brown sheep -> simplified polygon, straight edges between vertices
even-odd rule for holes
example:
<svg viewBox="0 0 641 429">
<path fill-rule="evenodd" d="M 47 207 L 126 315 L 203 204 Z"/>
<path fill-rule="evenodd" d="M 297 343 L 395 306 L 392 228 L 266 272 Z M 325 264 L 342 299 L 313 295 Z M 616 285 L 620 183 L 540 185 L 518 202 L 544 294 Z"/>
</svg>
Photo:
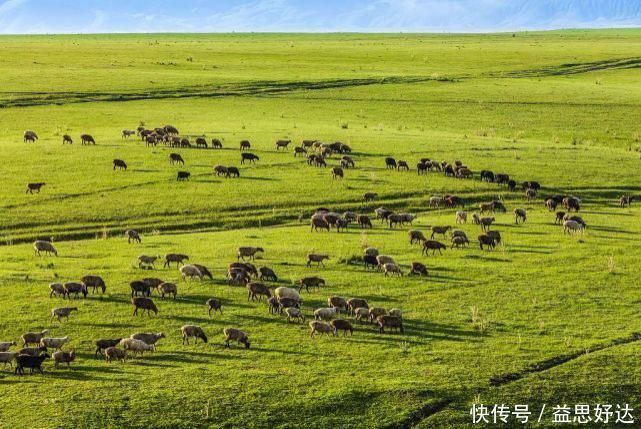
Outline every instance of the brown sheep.
<svg viewBox="0 0 641 429">
<path fill-rule="evenodd" d="M 431 235 L 431 239 L 433 239 L 436 234 L 442 235 L 444 239 L 446 235 L 446 234 L 451 228 L 451 226 L 432 226 L 431 229 L 432 233 Z"/>
<path fill-rule="evenodd" d="M 221 176 L 222 175 L 227 176 L 228 174 L 228 168 L 225 166 L 219 165 L 215 165 L 213 168 L 214 172 L 217 176 Z"/>
<path fill-rule="evenodd" d="M 566 215 L 566 212 L 560 211 L 555 213 L 555 224 L 562 224 Z"/>
<path fill-rule="evenodd" d="M 63 136 L 63 144 L 73 144 L 73 140 L 72 137 L 66 134 L 64 135 Z"/>
<path fill-rule="evenodd" d="M 177 288 L 176 284 L 167 282 L 164 282 L 157 286 L 157 290 L 160 295 L 164 300 L 165 295 L 172 295 L 174 300 L 176 299 L 177 293 Z"/>
<path fill-rule="evenodd" d="M 326 284 L 325 280 L 319 277 L 313 276 L 315 277 L 306 277 L 299 280 L 300 287 L 298 288 L 300 293 L 304 287 L 308 293 L 310 289 L 315 287 L 320 290 L 320 286 L 325 286 Z"/>
<path fill-rule="evenodd" d="M 218 311 L 222 314 L 223 314 L 222 309 L 222 301 L 219 299 L 215 298 L 211 298 L 206 301 L 206 303 L 208 307 L 208 314 L 210 317 L 213 309 L 214 314 L 217 310 Z"/>
<path fill-rule="evenodd" d="M 221 140 L 217 138 L 214 138 L 211 140 L 211 144 L 212 148 L 217 149 L 222 149 L 223 147 Z"/>
<path fill-rule="evenodd" d="M 126 162 L 120 159 L 114 159 L 113 162 L 113 170 L 116 171 L 114 170 L 118 169 L 126 171 L 127 170 L 127 166 Z"/>
<path fill-rule="evenodd" d="M 378 194 L 374 192 L 366 192 L 363 196 L 364 201 L 366 202 L 370 202 L 375 200 L 378 196 Z"/>
<path fill-rule="evenodd" d="M 423 242 L 423 241 L 427 240 L 423 233 L 424 232 L 422 232 L 418 230 L 411 230 L 408 232 L 408 236 L 410 243 L 410 244 L 419 243 Z"/>
<path fill-rule="evenodd" d="M 428 271 L 425 265 L 419 262 L 412 262 L 410 274 L 408 275 L 428 276 Z"/>
<path fill-rule="evenodd" d="M 181 155 L 176 153 L 171 153 L 169 156 L 169 161 L 170 165 L 172 165 L 176 163 L 183 165 L 184 165 L 185 162 Z"/>
<path fill-rule="evenodd" d="M 301 147 L 295 147 L 294 150 L 294 156 L 296 157 L 299 155 L 303 155 L 307 154 L 307 150 L 305 148 Z"/>
<path fill-rule="evenodd" d="M 427 256 L 430 249 L 431 251 L 432 249 L 432 254 L 433 256 L 438 249 L 439 253 L 439 254 L 443 254 L 441 250 L 446 250 L 447 247 L 443 244 L 435 240 L 427 240 L 423 242 L 422 254 Z"/>
<path fill-rule="evenodd" d="M 39 139 L 38 138 L 37 134 L 34 131 L 30 130 L 26 130 L 23 135 L 23 140 L 25 143 L 28 142 L 34 142 Z"/>
<path fill-rule="evenodd" d="M 490 227 L 495 220 L 495 218 L 493 217 L 484 217 L 479 220 L 480 222 L 481 227 L 483 231 L 486 231 L 490 229 Z"/>
<path fill-rule="evenodd" d="M 467 237 L 468 236 L 453 236 L 451 240 L 452 246 L 451 244 L 451 248 L 458 247 L 456 248 L 464 247 L 467 243 L 469 246 L 469 241 Z"/>
<path fill-rule="evenodd" d="M 344 175 L 343 169 L 339 167 L 336 167 L 332 168 L 332 178 L 335 179 L 343 179 Z"/>
<path fill-rule="evenodd" d="M 399 317 L 387 315 L 382 315 L 377 318 L 377 322 L 379 326 L 379 332 L 384 333 L 386 327 L 394 330 L 398 330 L 402 334 L 404 333 L 403 320 Z"/>
<path fill-rule="evenodd" d="M 175 261 L 177 269 L 180 265 L 185 265 L 185 261 L 189 260 L 189 256 L 184 254 L 169 253 L 165 255 L 165 261 L 163 265 L 163 267 L 165 267 L 170 268 L 170 264 Z"/>
<path fill-rule="evenodd" d="M 241 260 L 242 259 L 244 261 L 246 257 L 252 260 L 255 260 L 255 257 L 256 253 L 260 252 L 264 252 L 264 249 L 261 247 L 254 247 L 246 246 L 244 247 L 239 247 L 237 251 L 237 260 Z"/>
<path fill-rule="evenodd" d="M 114 346 L 110 347 L 108 347 L 105 351 L 105 358 L 107 363 L 111 363 L 113 359 L 122 361 L 123 363 L 126 361 L 127 355 L 127 351 L 122 349 L 120 349 Z"/>
<path fill-rule="evenodd" d="M 624 195 L 620 197 L 619 202 L 620 206 L 623 207 L 630 207 L 633 200 L 634 200 L 634 196 L 626 195 Z"/>
<path fill-rule="evenodd" d="M 248 150 L 251 148 L 251 145 L 249 141 L 247 140 L 242 140 L 240 143 L 240 149 L 241 151 Z"/>
<path fill-rule="evenodd" d="M 82 134 L 81 137 L 81 143 L 82 145 L 91 144 L 95 145 L 96 144 L 95 140 L 91 135 L 87 134 Z"/>
<path fill-rule="evenodd" d="M 124 232 L 127 237 L 129 245 L 132 241 L 139 243 L 141 243 L 141 238 L 139 234 L 136 230 L 128 230 Z"/>
<path fill-rule="evenodd" d="M 397 170 L 399 171 L 403 170 L 408 171 L 410 170 L 409 166 L 407 162 L 403 160 L 399 160 L 397 163 Z"/>
<path fill-rule="evenodd" d="M 43 182 L 37 182 L 35 183 L 28 183 L 26 192 L 25 193 L 33 194 L 34 192 L 39 193 L 40 193 L 41 188 L 47 184 Z"/>
<path fill-rule="evenodd" d="M 353 333 L 353 329 L 352 325 L 349 321 L 342 319 L 335 319 L 330 322 L 334 332 L 334 336 L 338 335 L 338 331 L 343 331 L 343 335 L 346 336 L 348 331 L 352 337 Z"/>
<path fill-rule="evenodd" d="M 195 141 L 196 145 L 198 148 L 202 147 L 206 149 L 208 146 L 206 139 L 202 137 L 198 137 Z"/>
<path fill-rule="evenodd" d="M 324 254 L 313 254 L 311 253 L 307 255 L 307 262 L 305 266 L 310 267 L 313 262 L 317 263 L 317 266 L 321 266 L 325 267 L 324 260 L 329 260 L 330 258 L 328 255 Z"/>
<path fill-rule="evenodd" d="M 267 285 L 259 282 L 251 282 L 246 285 L 248 292 L 248 302 L 251 298 L 252 302 L 256 299 L 261 302 L 263 296 L 269 298 L 271 297 L 271 293 Z"/>
<path fill-rule="evenodd" d="M 134 307 L 133 315 L 136 316 L 138 312 L 138 309 L 142 309 L 141 315 L 144 315 L 145 311 L 147 311 L 148 316 L 152 310 L 157 316 L 158 312 L 158 309 L 152 299 L 147 297 L 132 297 L 131 302 Z"/>
<path fill-rule="evenodd" d="M 329 307 L 333 307 L 344 310 L 346 313 L 348 310 L 348 306 L 347 301 L 342 297 L 336 296 L 332 296 L 328 298 L 328 305 Z"/>
<path fill-rule="evenodd" d="M 372 223 L 370 217 L 366 215 L 357 215 L 357 222 L 361 228 L 365 228 L 367 227 L 372 228 Z"/>
<path fill-rule="evenodd" d="M 357 298 L 351 298 L 347 300 L 348 309 L 350 314 L 354 314 L 356 309 L 359 308 L 369 308 L 367 301 L 365 299 Z"/>
<path fill-rule="evenodd" d="M 315 333 L 318 332 L 321 336 L 324 334 L 329 335 L 330 333 L 334 334 L 334 328 L 328 323 L 324 321 L 315 320 L 310 322 L 309 321 L 309 325 L 311 330 L 310 337 L 314 337 Z"/>
<path fill-rule="evenodd" d="M 530 201 L 536 198 L 536 190 L 529 188 L 526 191 L 526 197 L 528 201 Z"/>
<path fill-rule="evenodd" d="M 481 250 L 483 250 L 483 246 L 486 246 L 488 249 L 492 250 L 495 246 L 495 242 L 493 238 L 486 234 L 482 234 L 478 236 L 479 245 Z"/>
<path fill-rule="evenodd" d="M 395 274 L 402 277 L 403 273 L 399 266 L 393 263 L 387 263 L 383 265 L 384 274 L 386 278 L 389 274 Z"/>
<path fill-rule="evenodd" d="M 246 333 L 238 329 L 234 328 L 224 328 L 223 332 L 225 336 L 225 340 L 224 342 L 226 347 L 230 347 L 230 341 L 235 340 L 239 344 L 244 344 L 246 348 L 250 348 L 250 342 Z"/>
<path fill-rule="evenodd" d="M 387 312 L 384 308 L 378 307 L 374 307 L 369 309 L 369 319 L 372 323 L 377 320 L 380 316 L 387 314 Z"/>
<path fill-rule="evenodd" d="M 288 148 L 288 146 L 291 142 L 291 140 L 278 140 L 276 143 L 276 149 L 279 150 L 282 148 L 282 149 L 287 150 Z"/>
<path fill-rule="evenodd" d="M 524 223 L 526 220 L 526 213 L 525 209 L 519 208 L 515 208 L 513 212 L 515 216 L 515 223 L 518 224 L 519 222 Z"/>
<path fill-rule="evenodd" d="M 81 278 L 81 282 L 85 285 L 86 288 L 93 288 L 92 293 L 95 293 L 97 288 L 100 288 L 101 293 L 105 293 L 106 289 L 106 285 L 104 281 L 100 276 L 91 275 L 87 275 Z"/>
</svg>

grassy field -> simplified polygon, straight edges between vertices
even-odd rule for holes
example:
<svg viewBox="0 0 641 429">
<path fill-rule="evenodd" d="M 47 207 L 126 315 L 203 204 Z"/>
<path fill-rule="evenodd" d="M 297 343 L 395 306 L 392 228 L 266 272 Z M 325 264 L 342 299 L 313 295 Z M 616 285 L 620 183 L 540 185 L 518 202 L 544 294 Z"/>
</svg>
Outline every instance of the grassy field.
<svg viewBox="0 0 641 429">
<path fill-rule="evenodd" d="M 479 35 L 310 35 L 288 34 L 43 36 L 1 37 L 0 143 L 4 184 L 0 189 L 0 341 L 18 340 L 23 332 L 49 329 L 54 337 L 69 335 L 79 356 L 69 371 L 45 362 L 45 374 L 21 377 L 0 370 L 0 427 L 344 427 L 471 427 L 471 403 L 529 404 L 534 414 L 543 406 L 607 403 L 641 406 L 636 287 L 641 208 L 619 208 L 619 195 L 638 195 L 641 136 L 639 29 Z M 366 298 L 371 305 L 403 309 L 406 334 L 378 334 L 373 325 L 355 323 L 354 337 L 309 338 L 309 328 L 270 314 L 264 302 L 248 302 L 245 288 L 226 285 L 226 267 L 241 245 L 261 246 L 266 250 L 255 263 L 275 269 L 281 287 L 310 274 L 326 278 L 326 288 L 303 295 L 307 318 L 332 295 Z M 502 197 L 509 211 L 495 217 L 504 242 L 493 251 L 481 251 L 475 240 L 481 228 L 470 223 L 463 225 L 473 245 L 426 257 L 407 241 L 407 230 L 454 224 L 454 209 L 429 209 L 431 195 L 456 194 L 466 199 L 470 213 L 478 203 Z M 318 206 L 370 214 L 380 205 L 419 215 L 413 226 L 391 229 L 376 221 L 373 229 L 310 233 L 308 219 Z M 280 138 L 346 142 L 352 147 L 357 168 L 346 170 L 343 181 L 332 181 L 329 168 L 316 168 L 273 145 Z M 223 140 L 224 150 L 149 148 L 135 138 L 121 140 L 120 131 L 144 123 L 150 127 L 171 123 L 192 139 L 199 135 Z M 93 357 L 95 339 L 125 337 L 140 331 L 166 333 L 154 354 L 110 365 Z M 49 296 L 49 282 L 76 281 L 90 272 L 105 277 L 108 292 L 72 302 L 80 309 L 67 323 L 50 320 L 51 308 L 69 304 Z M 154 298 L 160 310 L 158 316 L 132 317 L 128 282 L 151 275 L 179 284 L 177 300 Z M 137 256 L 180 252 L 212 269 L 214 280 L 184 282 L 176 269 L 138 270 Z M 565 236 L 540 197 L 555 193 L 579 196 L 588 228 L 582 236 Z M 355 262 L 368 245 L 396 258 L 406 272 L 413 260 L 427 264 L 429 277 L 387 278 Z M 538 180 L 544 187 L 535 201 L 478 179 L 482 168 L 507 173 L 519 181 Z M 463 181 L 435 173 L 419 176 L 413 166 L 421 157 L 452 161 L 459 158 L 477 174 Z M 249 333 L 252 348 L 222 347 L 224 327 L 238 327 Z M 179 327 L 190 323 L 203 326 L 210 343 L 182 346 Z M 52 235 L 60 257 L 34 257 L 31 241 Z M 238 143 L 248 138 L 260 160 L 254 165 L 241 165 Z M 305 255 L 312 251 L 330 254 L 326 268 L 305 268 Z M 227 179 L 211 174 L 215 164 L 240 166 L 241 178 Z M 408 160 L 413 172 L 386 171 L 384 157 Z M 223 298 L 224 314 L 207 317 L 206 299 Z M 122 232 L 129 227 L 141 231 L 142 244 L 128 244 Z M 515 226 L 511 211 L 518 206 L 528 211 L 527 223 Z M 169 166 L 168 154 L 179 151 L 187 163 L 181 167 Z M 34 144 L 21 141 L 24 129 L 34 129 L 41 138 Z M 28 182 L 47 182 L 40 194 L 24 194 Z M 91 133 L 98 145 L 80 146 L 80 133 Z M 112 171 L 113 158 L 125 159 L 128 171 Z M 379 194 L 377 202 L 362 203 L 362 195 L 370 190 Z M 191 181 L 176 182 L 177 170 L 191 171 Z M 536 426 L 552 426 L 551 410 Z M 75 144 L 62 146 L 62 134 L 71 134 Z M 340 163 L 336 155 L 328 160 L 330 167 Z"/>
</svg>

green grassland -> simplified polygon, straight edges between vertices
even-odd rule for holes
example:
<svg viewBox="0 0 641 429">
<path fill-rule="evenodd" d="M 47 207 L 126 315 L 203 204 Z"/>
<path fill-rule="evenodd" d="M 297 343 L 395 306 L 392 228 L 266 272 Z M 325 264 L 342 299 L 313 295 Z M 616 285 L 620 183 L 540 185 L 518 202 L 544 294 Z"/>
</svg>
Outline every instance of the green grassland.
<svg viewBox="0 0 641 429">
<path fill-rule="evenodd" d="M 0 370 L 0 427 L 380 427 L 470 427 L 469 408 L 473 402 L 542 405 L 619 402 L 641 407 L 637 336 L 639 207 L 620 208 L 619 195 L 638 195 L 641 136 L 639 29 L 479 35 L 368 35 L 356 34 L 11 36 L 0 39 L 0 144 L 3 182 L 0 195 L 0 341 L 18 340 L 21 333 L 49 328 L 53 336 L 69 335 L 80 356 L 69 371 L 45 363 L 45 375 L 18 377 Z M 309 328 L 269 314 L 265 303 L 248 302 L 245 288 L 227 285 L 224 272 L 240 244 L 265 247 L 257 264 L 274 268 L 282 286 L 307 275 L 319 275 L 328 281 L 323 290 L 303 294 L 307 318 L 332 295 L 366 298 L 371 305 L 403 308 L 406 334 L 378 334 L 373 326 L 356 322 L 354 337 L 309 338 Z M 406 240 L 408 227 L 390 229 L 377 221 L 372 229 L 310 233 L 308 219 L 318 206 L 369 214 L 380 205 L 419 215 L 412 228 L 454 224 L 454 209 L 429 209 L 429 197 L 448 193 L 462 196 L 470 206 L 499 197 L 505 200 L 509 213 L 495 215 L 504 243 L 493 251 L 481 251 L 475 243 L 481 228 L 470 223 L 463 226 L 473 245 L 426 257 Z M 280 138 L 342 141 L 351 145 L 356 164 L 341 181 L 332 181 L 329 169 L 310 167 L 290 150 L 277 152 L 273 143 Z M 176 125 L 184 135 L 223 139 L 224 150 L 149 148 L 135 138 L 121 140 L 120 131 L 142 122 L 149 126 Z M 108 292 L 72 303 L 80 308 L 67 323 L 50 320 L 50 310 L 64 302 L 49 296 L 49 282 L 77 280 L 88 272 L 102 275 Z M 120 364 L 93 358 L 97 338 L 124 337 L 139 331 L 167 333 L 155 353 Z M 128 282 L 151 275 L 178 282 L 178 300 L 156 298 L 159 315 L 132 318 Z M 214 280 L 184 282 L 175 268 L 146 272 L 136 268 L 137 255 L 179 252 L 212 269 Z M 583 199 L 581 214 L 589 226 L 582 236 L 566 236 L 542 203 L 542 194 L 573 194 Z M 407 160 L 412 168 L 421 157 L 464 162 L 478 175 L 468 180 L 385 170 L 385 156 Z M 368 272 L 356 262 L 365 246 L 375 246 L 407 268 L 414 260 L 427 264 L 429 277 L 385 278 L 381 272 Z M 481 168 L 507 173 L 519 180 L 538 180 L 544 188 L 535 202 L 477 178 Z M 222 328 L 234 326 L 249 332 L 252 348 L 223 348 Z M 208 344 L 181 345 L 179 327 L 190 322 L 202 326 L 211 340 Z M 34 257 L 31 241 L 53 235 L 60 257 Z M 239 140 L 249 139 L 260 161 L 254 165 L 240 165 Z M 310 250 L 331 255 L 326 268 L 305 268 L 305 256 Z M 240 179 L 227 179 L 211 174 L 215 164 L 240 166 Z M 224 313 L 208 318 L 205 302 L 210 296 L 224 299 Z M 142 244 L 128 244 L 122 233 L 128 227 L 142 231 Z M 511 209 L 527 208 L 528 222 L 515 226 Z M 41 139 L 30 145 L 21 141 L 24 129 L 35 129 Z M 27 182 L 47 182 L 40 194 L 25 195 Z M 187 165 L 169 166 L 169 153 L 180 152 Z M 80 146 L 80 133 L 94 134 L 96 146 Z M 113 158 L 125 159 L 128 171 L 112 171 Z M 177 170 L 191 171 L 191 181 L 176 182 Z M 363 204 L 362 194 L 377 191 L 379 201 Z M 61 145 L 63 133 L 76 139 L 73 145 Z"/>
</svg>

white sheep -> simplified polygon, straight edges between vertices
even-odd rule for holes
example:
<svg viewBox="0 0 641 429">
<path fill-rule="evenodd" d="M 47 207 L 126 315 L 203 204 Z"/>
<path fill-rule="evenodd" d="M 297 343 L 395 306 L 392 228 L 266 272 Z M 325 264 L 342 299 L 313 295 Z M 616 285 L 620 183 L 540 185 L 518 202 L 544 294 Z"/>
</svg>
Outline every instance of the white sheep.
<svg viewBox="0 0 641 429">
<path fill-rule="evenodd" d="M 195 266 L 190 264 L 188 264 L 181 267 L 180 270 L 183 280 L 186 280 L 187 277 L 192 278 L 196 277 L 200 280 L 204 279 L 203 278 L 203 275 L 201 271 Z"/>
<path fill-rule="evenodd" d="M 282 299 L 286 299 L 284 298 L 295 300 L 299 302 L 303 301 L 302 300 L 300 296 L 299 292 L 294 289 L 286 287 L 279 287 L 275 289 L 274 294 L 277 298 Z"/>
<path fill-rule="evenodd" d="M 384 255 L 380 255 L 376 257 L 378 264 L 379 269 L 383 267 L 386 263 L 397 264 L 391 256 Z"/>
<path fill-rule="evenodd" d="M 467 221 L 467 212 L 465 211 L 457 211 L 456 214 L 456 222 L 457 224 L 462 223 L 466 223 Z"/>
<path fill-rule="evenodd" d="M 54 254 L 55 256 L 59 256 L 56 249 L 51 242 L 42 240 L 36 240 L 33 244 L 34 251 L 36 255 L 40 256 L 40 252 L 44 252 L 49 255 Z"/>
<path fill-rule="evenodd" d="M 142 355 L 145 351 L 155 351 L 155 346 L 152 344 L 148 344 L 143 341 L 135 339 L 130 338 L 126 338 L 121 340 L 119 344 L 125 349 L 123 350 L 131 351 L 134 355 L 138 354 Z"/>
<path fill-rule="evenodd" d="M 330 320 L 338 315 L 339 309 L 335 307 L 330 307 L 328 308 L 320 308 L 314 311 L 314 318 L 317 320 Z"/>
<path fill-rule="evenodd" d="M 365 307 L 359 307 L 354 310 L 355 318 L 361 322 L 363 322 L 363 320 L 368 320 L 369 316 L 369 309 Z"/>
<path fill-rule="evenodd" d="M 59 338 L 47 337 L 41 339 L 40 345 L 43 347 L 52 348 L 50 349 L 58 350 L 62 349 L 63 345 L 70 341 L 70 337 L 67 336 Z"/>
</svg>

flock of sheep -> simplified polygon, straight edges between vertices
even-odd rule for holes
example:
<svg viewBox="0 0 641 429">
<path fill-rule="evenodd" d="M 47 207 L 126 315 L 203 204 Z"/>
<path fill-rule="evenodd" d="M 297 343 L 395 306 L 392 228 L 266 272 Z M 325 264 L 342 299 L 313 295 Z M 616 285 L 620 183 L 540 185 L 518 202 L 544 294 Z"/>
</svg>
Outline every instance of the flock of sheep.
<svg viewBox="0 0 641 429">
<path fill-rule="evenodd" d="M 269 314 L 285 316 L 288 322 L 305 323 L 301 292 L 325 287 L 325 280 L 317 276 L 304 277 L 294 285 L 274 287 L 267 282 L 278 282 L 277 274 L 267 266 L 258 268 L 251 263 L 263 247 L 238 247 L 237 260 L 228 265 L 226 279 L 229 285 L 246 286 L 249 301 L 266 299 Z M 354 334 L 353 323 L 344 314 L 361 323 L 368 322 L 375 325 L 382 334 L 387 329 L 404 333 L 402 310 L 369 305 L 365 299 L 330 296 L 327 300 L 328 306 L 314 309 L 313 320 L 309 322 L 310 336 L 323 335 Z M 23 349 L 10 351 L 15 341 L 0 343 L 0 361 L 11 366 L 16 361 L 15 373 L 23 374 L 25 368 L 40 372 L 49 350 L 54 350 L 52 356 L 56 368 L 61 364 L 70 365 L 76 358 L 75 349 L 68 352 L 61 350 L 70 337 L 53 338 L 45 331 L 22 334 Z M 501 242 L 501 233 L 493 228 L 496 213 L 507 213 L 502 199 L 479 203 L 478 210 L 470 214 L 465 210 L 466 202 L 456 194 L 430 197 L 428 207 L 455 209 L 454 224 L 459 225 L 467 223 L 468 215 L 481 231 L 477 238 L 480 249 L 492 249 Z M 341 214 L 325 208 L 319 208 L 310 218 L 311 231 L 346 230 L 353 222 L 361 228 L 373 228 L 372 218 L 385 222 L 390 229 L 411 225 L 417 215 L 409 213 L 398 213 L 380 206 L 370 215 L 348 211 Z M 345 178 L 345 170 L 356 167 L 349 145 L 338 142 L 328 144 L 313 140 L 304 140 L 301 145 L 294 148 L 294 156 L 307 156 L 307 165 L 325 168 L 329 156 L 340 154 L 340 165 L 331 169 L 333 179 Z M 107 362 L 126 359 L 128 355 L 154 351 L 158 341 L 166 336 L 162 333 L 136 333 L 127 338 L 96 340 L 95 356 L 104 355 Z M 154 291 L 161 300 L 166 296 L 177 299 L 179 285 L 156 278 L 146 278 L 129 283 L 134 316 L 139 313 L 158 314 L 159 310 L 152 298 Z M 450 236 L 450 248 L 463 248 L 470 243 L 465 232 L 450 225 L 431 225 L 429 237 L 417 228 L 408 230 L 409 244 L 421 243 L 423 255 L 440 253 L 449 247 L 436 238 Z M 581 232 L 587 225 L 578 214 L 582 201 L 574 196 L 552 195 L 543 199 L 546 207 L 555 214 L 555 223 L 562 224 L 565 233 Z M 89 288 L 104 294 L 108 286 L 100 276 L 88 275 L 77 281 L 49 284 L 50 297 L 74 298 L 87 297 Z M 123 130 L 122 137 L 127 138 L 137 134 L 148 145 L 164 144 L 173 147 L 192 147 L 189 139 L 179 137 L 176 127 L 168 126 L 151 129 Z M 165 254 L 163 268 L 170 268 L 175 263 L 183 280 L 214 278 L 207 266 L 188 262 L 188 255 L 176 253 Z M 452 164 L 423 158 L 415 166 L 419 175 L 440 171 L 447 177 L 470 179 L 475 174 L 459 160 Z M 386 276 L 404 274 L 399 264 L 390 256 L 380 254 L 378 248 L 366 248 L 361 259 L 365 267 L 379 270 Z M 516 192 L 518 183 L 506 174 L 483 170 L 479 178 Z M 209 338 L 200 326 L 186 325 L 181 328 L 182 344 L 189 344 L 190 339 L 207 343 Z M 224 328 L 225 346 L 234 341 L 250 348 L 248 334 L 237 328 Z M 33 245 L 35 254 L 59 255 L 52 241 L 36 240 Z M 535 200 L 541 187 L 537 181 L 526 181 L 521 187 L 528 201 Z M 244 139 L 240 144 L 241 163 L 258 161 L 259 157 L 249 151 L 252 143 Z M 56 307 L 51 310 L 51 316 L 59 321 L 67 320 L 78 307 Z M 410 172 L 409 163 L 389 157 L 385 159 L 386 169 Z M 328 254 L 309 253 L 306 266 L 324 267 L 324 261 L 330 259 Z M 142 269 L 154 269 L 159 256 L 139 255 L 138 266 Z M 216 165 L 213 173 L 237 178 L 240 174 L 236 167 Z M 206 303 L 208 314 L 222 312 L 223 300 L 211 297 Z M 428 276 L 428 269 L 422 262 L 412 262 L 409 275 Z M 518 207 L 513 210 L 515 224 L 525 223 L 528 215 L 524 208 Z M 129 243 L 141 243 L 141 237 L 137 230 L 126 230 L 125 235 Z M 277 140 L 276 151 L 288 150 L 291 140 Z M 184 165 L 184 158 L 173 152 L 169 158 L 170 163 Z M 38 138 L 34 131 L 25 131 L 24 142 L 35 142 Z M 27 193 L 38 192 L 45 183 L 29 183 Z M 364 202 L 374 202 L 378 197 L 374 191 L 363 194 Z M 113 169 L 128 169 L 125 161 L 117 159 L 113 161 Z M 634 197 L 625 195 L 620 198 L 620 206 L 629 206 Z M 195 140 L 196 147 L 209 148 L 208 143 L 202 136 Z M 92 136 L 84 134 L 80 137 L 83 144 L 96 144 Z M 211 148 L 223 148 L 220 140 L 212 139 Z M 189 179 L 189 172 L 180 171 L 177 180 Z M 62 143 L 73 143 L 72 137 L 65 135 Z M 561 204 L 566 211 L 555 211 Z"/>
</svg>

